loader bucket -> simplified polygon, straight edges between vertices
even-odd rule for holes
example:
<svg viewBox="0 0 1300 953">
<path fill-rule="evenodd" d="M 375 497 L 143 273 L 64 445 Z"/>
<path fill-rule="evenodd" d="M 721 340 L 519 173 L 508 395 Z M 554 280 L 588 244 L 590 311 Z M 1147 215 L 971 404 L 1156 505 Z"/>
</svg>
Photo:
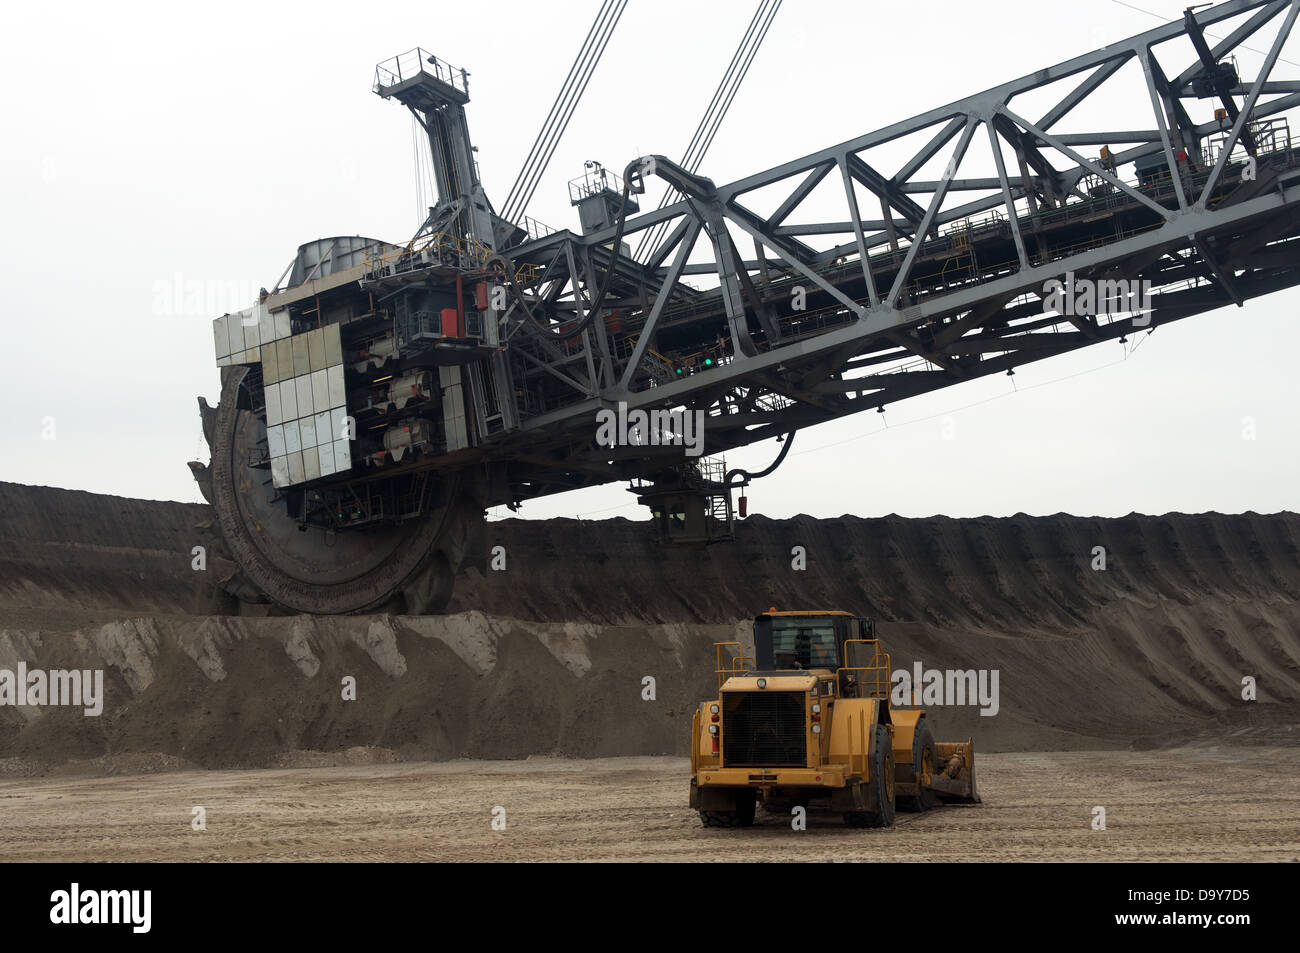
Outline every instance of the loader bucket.
<svg viewBox="0 0 1300 953">
<path fill-rule="evenodd" d="M 944 801 L 962 803 L 981 803 L 976 784 L 973 738 L 964 743 L 936 743 L 938 759 L 930 786 Z"/>
</svg>

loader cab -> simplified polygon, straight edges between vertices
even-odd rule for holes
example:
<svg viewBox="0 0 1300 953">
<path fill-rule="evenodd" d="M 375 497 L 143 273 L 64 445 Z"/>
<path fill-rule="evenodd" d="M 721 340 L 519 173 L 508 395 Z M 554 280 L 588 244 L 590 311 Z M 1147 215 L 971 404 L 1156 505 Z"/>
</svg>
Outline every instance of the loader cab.
<svg viewBox="0 0 1300 953">
<path fill-rule="evenodd" d="M 875 638 L 874 623 L 870 620 L 860 619 L 847 612 L 830 611 L 822 612 L 781 612 L 770 610 L 754 619 L 754 629 L 756 661 L 758 669 L 767 671 L 821 669 L 835 670 L 845 665 L 846 641 Z"/>
<path fill-rule="evenodd" d="M 837 674 L 839 694 L 844 697 L 856 697 L 862 694 L 876 694 L 882 677 L 887 678 L 887 664 L 884 672 L 871 672 L 871 667 L 881 664 L 876 646 L 863 645 L 862 640 L 876 639 L 874 621 L 838 611 L 804 611 L 782 612 L 770 610 L 754 620 L 755 662 L 757 671 L 809 670 L 828 670 Z"/>
</svg>

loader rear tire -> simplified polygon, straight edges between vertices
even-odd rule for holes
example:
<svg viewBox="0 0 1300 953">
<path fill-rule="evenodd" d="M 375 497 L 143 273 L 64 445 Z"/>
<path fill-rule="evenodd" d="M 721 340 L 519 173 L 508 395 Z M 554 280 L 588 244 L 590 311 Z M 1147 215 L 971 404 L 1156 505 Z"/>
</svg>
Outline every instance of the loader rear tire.
<svg viewBox="0 0 1300 953">
<path fill-rule="evenodd" d="M 928 770 L 932 777 L 938 769 L 937 747 L 926 719 L 923 717 L 918 720 L 913 739 L 913 755 L 911 776 L 908 780 L 919 785 L 924 761 L 928 759 Z M 918 794 L 905 796 L 899 799 L 899 808 L 909 812 L 924 812 L 939 806 L 939 798 L 931 788 L 918 788 Z"/>
<path fill-rule="evenodd" d="M 871 777 L 867 784 L 873 789 L 878 811 L 845 812 L 843 816 L 846 826 L 857 828 L 871 828 L 892 827 L 895 819 L 895 766 L 889 729 L 884 725 L 877 725 L 875 735 L 875 751 L 872 761 Z"/>
<path fill-rule="evenodd" d="M 729 811 L 699 811 L 702 825 L 707 828 L 733 828 L 750 827 L 754 824 L 756 801 L 750 790 L 745 789 L 736 793 L 736 809 Z"/>
</svg>

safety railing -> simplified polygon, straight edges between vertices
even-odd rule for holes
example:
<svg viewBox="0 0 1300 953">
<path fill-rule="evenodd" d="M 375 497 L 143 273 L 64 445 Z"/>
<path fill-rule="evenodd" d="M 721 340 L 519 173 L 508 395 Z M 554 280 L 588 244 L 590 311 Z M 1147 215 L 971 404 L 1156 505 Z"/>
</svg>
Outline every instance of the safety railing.
<svg viewBox="0 0 1300 953">
<path fill-rule="evenodd" d="M 850 639 L 844 641 L 844 654 L 846 662 L 851 660 L 850 647 L 854 645 L 869 646 L 872 653 L 871 665 L 861 666 L 842 665 L 838 673 L 860 673 L 857 679 L 859 697 L 887 698 L 890 692 L 892 671 L 889 653 L 881 651 L 879 641 L 875 639 Z"/>
<path fill-rule="evenodd" d="M 483 268 L 494 253 L 492 249 L 472 238 L 463 238 L 447 233 L 439 233 L 413 240 L 402 246 L 386 245 L 367 247 L 365 258 L 365 273 L 369 278 L 386 277 L 427 265 L 442 264 L 467 270 Z M 528 284 L 536 281 L 538 270 L 535 264 L 525 263 L 515 271 L 515 281 L 519 284 Z"/>
<path fill-rule="evenodd" d="M 422 74 L 430 76 L 468 96 L 468 73 L 463 69 L 455 68 L 419 47 L 376 64 L 373 91 L 378 92 L 415 78 Z"/>
<path fill-rule="evenodd" d="M 551 227 L 529 216 L 525 215 L 523 221 L 519 223 L 531 240 L 539 240 L 548 236 L 556 233 L 557 229 Z"/>
<path fill-rule="evenodd" d="M 571 180 L 568 185 L 571 202 L 576 203 L 584 198 L 608 192 L 621 193 L 624 187 L 624 183 L 621 177 L 597 163 L 589 166 L 583 176 Z"/>
<path fill-rule="evenodd" d="M 375 277 L 388 275 L 426 264 L 442 263 L 470 269 L 482 263 L 487 256 L 478 252 L 485 247 L 472 239 L 464 240 L 447 233 L 438 233 L 433 235 L 413 240 L 402 246 L 383 246 L 372 252 L 368 251 L 366 258 L 367 274 Z"/>
<path fill-rule="evenodd" d="M 729 677 L 744 675 L 756 669 L 756 660 L 743 654 L 743 647 L 740 642 L 715 642 L 715 673 L 718 691 Z M 736 655 L 724 658 L 724 654 L 729 656 L 728 649 L 736 649 Z"/>
<path fill-rule="evenodd" d="M 711 490 L 724 481 L 726 472 L 725 459 L 718 457 L 704 457 L 681 466 L 680 470 L 683 474 L 683 483 L 691 488 L 699 490 Z"/>
<path fill-rule="evenodd" d="M 1254 142 L 1257 154 L 1264 155 L 1279 153 L 1290 153 L 1292 148 L 1289 121 L 1283 117 L 1247 123 L 1245 131 Z M 1230 137 L 1230 128 L 1224 128 L 1222 132 L 1213 135 L 1206 142 L 1206 147 L 1203 154 L 1205 164 L 1211 167 L 1217 162 Z M 1243 134 L 1234 145 L 1233 155 L 1247 151 Z"/>
</svg>

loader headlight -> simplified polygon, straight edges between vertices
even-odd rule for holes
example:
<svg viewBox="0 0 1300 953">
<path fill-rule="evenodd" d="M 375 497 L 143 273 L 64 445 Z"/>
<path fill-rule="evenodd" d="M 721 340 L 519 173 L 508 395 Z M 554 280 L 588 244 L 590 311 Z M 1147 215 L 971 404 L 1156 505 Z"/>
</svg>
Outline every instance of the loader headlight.
<svg viewBox="0 0 1300 953">
<path fill-rule="evenodd" d="M 811 729 L 814 734 L 820 734 L 821 730 L 821 724 L 813 724 Z"/>
<path fill-rule="evenodd" d="M 766 688 L 767 684 L 766 679 L 761 677 L 757 679 L 757 686 L 760 690 Z"/>
<path fill-rule="evenodd" d="M 812 713 L 816 714 L 820 714 L 821 710 L 821 706 L 820 703 L 814 703 L 811 708 Z"/>
<path fill-rule="evenodd" d="M 715 704 L 711 704 L 709 710 L 711 714 L 719 714 L 720 710 L 719 705 Z"/>
<path fill-rule="evenodd" d="M 719 727 L 716 725 L 710 725 L 709 730 L 710 734 L 715 735 L 719 734 Z"/>
</svg>

